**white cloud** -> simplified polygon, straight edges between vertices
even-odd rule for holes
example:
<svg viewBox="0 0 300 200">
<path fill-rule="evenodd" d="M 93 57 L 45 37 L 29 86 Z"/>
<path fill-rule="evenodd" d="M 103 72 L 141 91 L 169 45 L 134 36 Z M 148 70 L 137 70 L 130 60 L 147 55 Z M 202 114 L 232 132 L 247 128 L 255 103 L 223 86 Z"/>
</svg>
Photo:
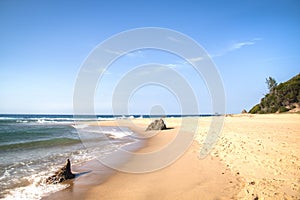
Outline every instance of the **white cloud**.
<svg viewBox="0 0 300 200">
<path fill-rule="evenodd" d="M 138 50 L 139 51 L 134 51 L 126 54 L 126 56 L 133 57 L 142 57 L 143 59 L 144 55 L 142 51 Z"/>
<path fill-rule="evenodd" d="M 166 64 L 165 66 L 172 68 L 177 67 L 177 65 L 175 64 L 169 63 L 171 64 Z"/>
<path fill-rule="evenodd" d="M 120 56 L 122 55 L 130 57 L 144 57 L 144 56 L 143 52 L 139 50 L 131 52 L 128 53 L 128 52 L 121 51 L 108 49 L 106 49 L 104 50 L 108 53 L 114 54 Z"/>
<path fill-rule="evenodd" d="M 186 66 L 188 64 L 190 64 L 184 60 L 178 60 L 173 63 L 164 64 L 164 66 L 168 67 L 172 69 L 179 69 Z"/>
<path fill-rule="evenodd" d="M 181 43 L 181 40 L 178 39 L 171 36 L 168 36 L 167 39 L 173 41 L 174 42 Z"/>
<path fill-rule="evenodd" d="M 117 55 L 121 55 L 125 52 L 117 51 L 117 50 L 105 49 L 106 52 Z"/>
<path fill-rule="evenodd" d="M 193 58 L 189 58 L 185 60 L 179 60 L 174 62 L 176 63 L 163 64 L 166 66 L 170 68 L 175 68 L 180 69 L 178 68 L 186 67 L 186 66 L 191 64 L 192 63 L 198 62 L 204 60 L 204 57 L 195 57 Z"/>
<path fill-rule="evenodd" d="M 137 75 L 146 75 L 152 73 L 156 73 L 158 74 L 168 70 L 165 66 L 155 66 L 151 68 L 146 68 L 142 70 L 138 71 Z"/>
<path fill-rule="evenodd" d="M 228 47 L 222 51 L 216 54 L 210 54 L 211 57 L 217 57 L 222 56 L 230 52 L 238 50 L 244 47 L 255 45 L 257 42 L 258 41 L 263 40 L 263 38 L 254 38 L 252 39 L 247 41 L 237 42 L 232 44 Z"/>
<path fill-rule="evenodd" d="M 198 62 L 204 59 L 203 57 L 196 57 L 192 58 L 189 58 L 188 61 L 192 63 L 197 62 Z"/>
<path fill-rule="evenodd" d="M 245 46 L 250 46 L 255 44 L 255 42 L 253 41 L 247 41 L 245 42 L 240 42 L 232 44 L 230 48 L 229 47 L 228 51 L 233 51 L 241 48 Z"/>
<path fill-rule="evenodd" d="M 230 49 L 229 50 L 231 49 L 231 51 L 242 48 L 242 47 L 249 46 L 256 44 L 256 42 L 262 40 L 262 38 L 254 38 L 248 41 L 239 42 L 232 44 Z"/>
</svg>

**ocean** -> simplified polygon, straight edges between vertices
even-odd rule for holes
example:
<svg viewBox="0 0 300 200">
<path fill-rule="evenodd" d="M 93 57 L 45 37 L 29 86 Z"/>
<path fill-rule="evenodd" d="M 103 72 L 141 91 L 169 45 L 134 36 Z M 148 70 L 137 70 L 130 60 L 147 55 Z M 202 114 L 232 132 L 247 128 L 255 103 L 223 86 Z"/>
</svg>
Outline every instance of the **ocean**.
<svg viewBox="0 0 300 200">
<path fill-rule="evenodd" d="M 124 132 L 124 128 L 112 127 L 101 127 L 101 130 L 96 126 L 80 125 L 75 128 L 73 115 L 0 115 L 0 198 L 9 199 L 39 199 L 46 194 L 52 193 L 63 189 L 69 185 L 64 184 L 46 185 L 44 180 L 65 164 L 67 158 L 71 159 L 72 165 L 82 163 L 96 158 L 100 156 L 108 156 L 114 150 L 116 146 L 122 146 L 131 144 L 138 141 L 128 136 L 133 134 L 129 129 Z M 97 120 L 110 120 L 117 117 L 110 115 L 97 116 Z M 84 122 L 95 120 L 94 118 L 85 117 L 75 120 Z M 78 129 L 85 134 L 86 137 L 83 144 L 82 139 L 78 133 Z M 116 116 L 122 118 L 127 118 L 124 116 Z M 112 138 L 108 141 L 106 137 Z M 135 116 L 126 116 L 133 118 Z"/>
</svg>

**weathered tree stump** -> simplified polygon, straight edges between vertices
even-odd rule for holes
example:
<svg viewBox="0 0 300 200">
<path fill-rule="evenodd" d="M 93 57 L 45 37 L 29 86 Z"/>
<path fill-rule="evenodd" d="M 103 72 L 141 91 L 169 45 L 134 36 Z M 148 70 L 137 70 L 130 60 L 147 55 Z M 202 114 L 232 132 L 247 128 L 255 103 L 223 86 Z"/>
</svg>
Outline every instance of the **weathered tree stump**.
<svg viewBox="0 0 300 200">
<path fill-rule="evenodd" d="M 71 164 L 69 159 L 67 159 L 66 165 L 60 169 L 52 176 L 47 178 L 46 181 L 47 184 L 55 184 L 60 183 L 68 179 L 76 178 L 74 177 L 76 176 L 72 173 L 71 168 Z"/>
</svg>

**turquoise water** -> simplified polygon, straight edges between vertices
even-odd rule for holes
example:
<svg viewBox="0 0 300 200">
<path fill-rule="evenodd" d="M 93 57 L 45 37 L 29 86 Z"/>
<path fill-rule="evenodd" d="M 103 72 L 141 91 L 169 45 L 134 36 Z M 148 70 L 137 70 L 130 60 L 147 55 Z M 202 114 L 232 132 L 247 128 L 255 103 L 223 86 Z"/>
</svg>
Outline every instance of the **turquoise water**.
<svg viewBox="0 0 300 200">
<path fill-rule="evenodd" d="M 66 185 L 61 184 L 50 186 L 45 186 L 44 179 L 53 173 L 64 164 L 68 157 L 73 164 L 79 164 L 100 156 L 107 156 L 118 146 L 126 145 L 135 142 L 132 138 L 126 137 L 131 134 L 122 135 L 121 130 L 116 127 L 104 127 L 100 128 L 86 125 L 74 128 L 74 122 L 72 116 L 64 115 L 6 115 L 0 115 L 0 198 L 13 199 L 40 199 L 43 195 L 63 189 Z M 84 145 L 77 131 L 79 128 L 84 134 Z M 81 121 L 89 121 L 89 118 L 85 118 Z M 104 119 L 113 118 L 111 117 L 102 118 Z M 112 135 L 114 139 L 109 139 Z"/>
</svg>

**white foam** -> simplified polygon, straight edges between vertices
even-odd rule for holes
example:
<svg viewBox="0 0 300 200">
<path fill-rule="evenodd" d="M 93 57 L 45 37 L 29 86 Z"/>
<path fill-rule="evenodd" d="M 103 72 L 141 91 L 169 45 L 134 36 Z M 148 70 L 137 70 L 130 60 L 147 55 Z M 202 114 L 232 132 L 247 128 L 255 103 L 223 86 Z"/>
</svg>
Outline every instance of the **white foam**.
<svg viewBox="0 0 300 200">
<path fill-rule="evenodd" d="M 11 117 L 0 117 L 0 120 L 13 120 L 17 118 Z"/>
<path fill-rule="evenodd" d="M 47 184 L 42 181 L 43 180 L 47 179 L 47 175 L 46 174 L 42 175 L 38 174 L 39 175 L 34 175 L 29 178 L 28 181 L 33 182 L 29 185 L 24 187 L 21 187 L 10 190 L 10 194 L 7 195 L 3 198 L 8 200 L 23 199 L 31 199 L 35 200 L 36 199 L 40 199 L 44 196 L 48 194 L 53 193 L 59 191 L 68 187 L 70 185 L 64 184 Z"/>
<path fill-rule="evenodd" d="M 86 137 L 88 138 L 89 136 L 94 137 L 96 137 L 88 134 L 98 134 L 99 137 L 102 137 L 103 134 L 107 136 L 112 139 L 119 139 L 130 136 L 134 135 L 135 133 L 131 131 L 132 130 L 126 128 L 112 127 L 106 127 L 92 126 L 84 124 L 77 124 L 72 126 L 77 129 L 82 135 L 80 136 Z"/>
<path fill-rule="evenodd" d="M 111 131 L 102 131 L 102 133 L 103 133 L 110 136 L 111 138 L 115 139 L 119 139 L 124 137 L 129 136 L 133 134 L 133 132 L 129 131 L 119 130 L 117 131 L 113 130 Z"/>
<path fill-rule="evenodd" d="M 112 117 L 98 117 L 97 119 L 101 121 L 107 121 L 116 120 L 116 118 Z"/>
<path fill-rule="evenodd" d="M 6 169 L 4 173 L 0 178 L 0 182 L 1 181 L 4 179 L 5 179 L 10 176 L 9 170 Z"/>
<path fill-rule="evenodd" d="M 20 123 L 28 123 L 28 120 L 18 120 L 15 122 Z"/>
<path fill-rule="evenodd" d="M 37 122 L 40 123 L 45 123 L 47 121 L 44 119 L 38 119 Z"/>
<path fill-rule="evenodd" d="M 86 124 L 75 124 L 71 126 L 77 129 L 84 129 L 90 126 Z"/>
</svg>

